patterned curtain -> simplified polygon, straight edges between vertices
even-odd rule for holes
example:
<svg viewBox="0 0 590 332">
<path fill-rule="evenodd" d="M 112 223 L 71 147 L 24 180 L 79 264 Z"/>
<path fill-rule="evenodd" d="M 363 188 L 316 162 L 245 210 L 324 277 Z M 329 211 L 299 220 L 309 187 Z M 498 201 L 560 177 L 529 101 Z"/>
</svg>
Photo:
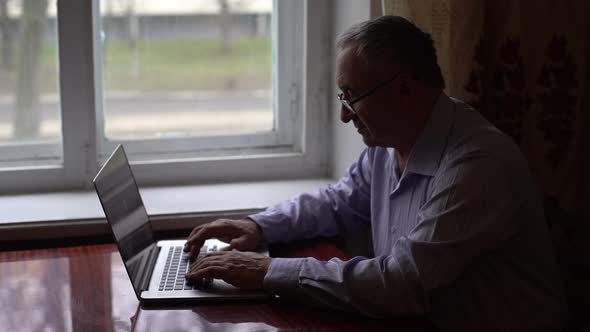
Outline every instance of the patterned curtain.
<svg viewBox="0 0 590 332">
<path fill-rule="evenodd" d="M 590 227 L 590 1 L 508 0 L 382 0 L 384 14 L 405 16 L 433 36 L 440 64 L 447 83 L 446 93 L 470 103 L 500 129 L 513 138 L 527 158 L 531 169 L 545 198 L 545 210 L 562 263 L 570 267 L 564 272 L 578 271 L 567 278 L 579 278 L 579 271 L 588 277 L 590 266 L 590 243 L 587 239 Z M 587 305 L 590 292 L 586 286 L 575 290 L 573 296 L 584 296 Z"/>
</svg>

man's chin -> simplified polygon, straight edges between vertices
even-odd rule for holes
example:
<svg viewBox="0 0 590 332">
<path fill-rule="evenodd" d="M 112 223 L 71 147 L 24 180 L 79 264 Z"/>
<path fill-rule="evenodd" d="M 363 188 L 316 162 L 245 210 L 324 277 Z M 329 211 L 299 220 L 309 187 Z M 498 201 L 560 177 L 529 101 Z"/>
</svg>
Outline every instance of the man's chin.
<svg viewBox="0 0 590 332">
<path fill-rule="evenodd" d="M 370 136 L 366 134 L 362 134 L 362 139 L 365 145 L 372 147 L 376 146 L 376 143 L 374 139 Z"/>
</svg>

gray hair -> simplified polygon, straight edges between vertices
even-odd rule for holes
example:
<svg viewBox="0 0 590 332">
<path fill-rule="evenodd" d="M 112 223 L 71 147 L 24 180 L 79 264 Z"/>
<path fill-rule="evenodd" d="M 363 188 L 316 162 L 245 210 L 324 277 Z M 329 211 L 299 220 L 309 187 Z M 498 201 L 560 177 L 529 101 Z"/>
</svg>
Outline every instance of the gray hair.
<svg viewBox="0 0 590 332">
<path fill-rule="evenodd" d="M 351 27 L 338 38 L 336 45 L 338 49 L 343 50 L 351 47 L 355 53 L 369 63 L 377 60 L 381 64 L 392 62 L 410 67 L 415 78 L 423 82 L 430 87 L 444 89 L 446 85 L 437 61 L 436 51 L 430 34 L 424 32 L 403 17 L 395 16 L 382 16 L 375 19 L 362 22 Z"/>
</svg>

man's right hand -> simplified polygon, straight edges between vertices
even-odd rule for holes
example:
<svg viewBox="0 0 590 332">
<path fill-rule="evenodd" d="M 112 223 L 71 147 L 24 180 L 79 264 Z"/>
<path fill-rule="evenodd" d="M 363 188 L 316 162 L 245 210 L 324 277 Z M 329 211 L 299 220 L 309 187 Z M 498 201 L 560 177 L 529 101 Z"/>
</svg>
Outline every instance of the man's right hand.
<svg viewBox="0 0 590 332">
<path fill-rule="evenodd" d="M 212 222 L 195 227 L 188 238 L 183 251 L 190 251 L 190 256 L 195 258 L 206 239 L 216 238 L 229 243 L 234 248 L 241 251 L 248 250 L 253 250 L 261 241 L 263 236 L 260 227 L 253 220 L 249 219 L 234 220 L 228 219 L 219 219 Z"/>
</svg>

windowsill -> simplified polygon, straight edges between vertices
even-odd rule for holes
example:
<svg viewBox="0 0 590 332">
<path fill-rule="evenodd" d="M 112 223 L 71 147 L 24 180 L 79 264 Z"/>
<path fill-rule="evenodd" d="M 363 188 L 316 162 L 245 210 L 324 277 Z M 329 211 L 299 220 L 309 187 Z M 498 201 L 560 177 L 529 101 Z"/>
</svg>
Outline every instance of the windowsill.
<svg viewBox="0 0 590 332">
<path fill-rule="evenodd" d="M 143 201 L 154 230 L 187 229 L 220 217 L 237 218 L 257 212 L 300 193 L 314 190 L 321 186 L 331 183 L 331 179 L 316 179 L 258 182 L 166 187 L 154 187 L 140 189 Z M 0 241 L 6 241 L 56 238 L 110 234 L 97 194 L 93 192 L 69 192 L 7 196 L 0 196 Z"/>
</svg>

